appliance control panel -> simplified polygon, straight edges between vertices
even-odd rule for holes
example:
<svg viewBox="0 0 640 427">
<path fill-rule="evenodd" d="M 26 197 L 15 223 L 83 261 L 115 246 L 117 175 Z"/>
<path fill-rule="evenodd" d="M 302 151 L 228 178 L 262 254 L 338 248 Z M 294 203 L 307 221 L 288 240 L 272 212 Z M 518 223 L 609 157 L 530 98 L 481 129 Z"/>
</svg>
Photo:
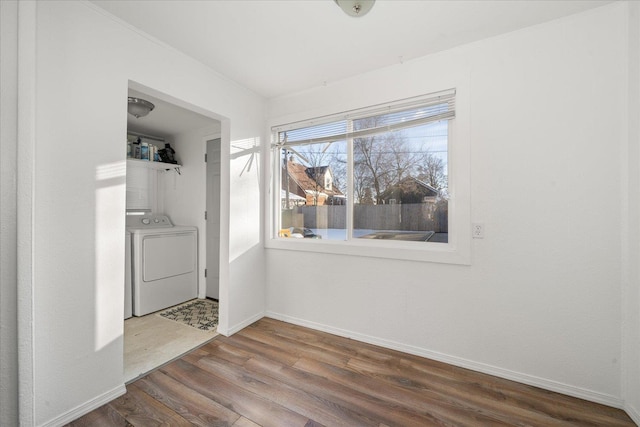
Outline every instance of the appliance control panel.
<svg viewBox="0 0 640 427">
<path fill-rule="evenodd" d="M 126 219 L 126 227 L 148 228 L 167 227 L 174 227 L 170 220 L 168 216 L 159 214 L 147 214 L 143 215 L 128 215 Z"/>
</svg>

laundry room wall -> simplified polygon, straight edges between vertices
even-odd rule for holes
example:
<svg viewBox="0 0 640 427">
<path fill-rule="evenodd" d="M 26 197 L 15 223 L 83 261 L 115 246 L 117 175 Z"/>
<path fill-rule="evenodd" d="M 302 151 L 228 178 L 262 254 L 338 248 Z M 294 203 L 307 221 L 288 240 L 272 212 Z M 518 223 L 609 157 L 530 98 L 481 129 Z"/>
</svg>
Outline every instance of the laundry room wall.
<svg viewBox="0 0 640 427">
<path fill-rule="evenodd" d="M 22 5 L 20 56 L 34 60 L 23 62 L 20 89 L 26 100 L 33 100 L 33 110 L 19 121 L 20 129 L 33 131 L 33 161 L 18 170 L 19 179 L 33 179 L 33 197 L 27 204 L 33 209 L 29 233 L 20 234 L 32 248 L 31 256 L 19 259 L 19 270 L 32 272 L 34 279 L 19 282 L 32 291 L 31 309 L 19 311 L 19 321 L 24 327 L 20 351 L 22 403 L 20 415 L 22 425 L 61 425 L 123 393 L 123 340 L 125 171 L 127 119 L 127 90 L 131 83 L 137 91 L 149 89 L 215 114 L 222 124 L 223 158 L 228 159 L 231 143 L 249 139 L 261 144 L 264 130 L 264 100 L 185 55 L 127 25 L 88 2 L 47 1 Z M 225 212 L 222 257 L 230 261 L 221 266 L 228 279 L 221 283 L 221 332 L 228 333 L 262 315 L 264 308 L 263 270 L 260 253 L 260 232 L 254 227 L 246 227 L 247 222 L 260 224 L 259 181 L 240 179 L 235 171 L 242 166 L 242 160 L 232 160 L 222 164 L 223 201 L 232 209 Z"/>
<path fill-rule="evenodd" d="M 18 297 L 16 284 L 18 275 L 17 268 L 17 183 L 16 179 L 18 158 L 17 135 L 17 115 L 18 93 L 17 86 L 18 5 L 16 1 L 0 1 L 0 94 L 0 154 L 0 226 L 0 391 L 0 426 L 18 425 L 18 362 L 17 305 Z"/>
<path fill-rule="evenodd" d="M 199 298 L 204 298 L 206 291 L 206 279 L 203 274 L 206 267 L 206 241 L 207 233 L 204 215 L 206 208 L 206 164 L 203 159 L 206 151 L 206 137 L 220 136 L 221 126 L 217 124 L 209 127 L 199 129 L 184 133 L 173 135 L 171 139 L 171 145 L 175 150 L 181 166 L 179 174 L 173 170 L 162 172 L 161 176 L 164 192 L 164 211 L 176 225 L 195 225 L 198 229 L 198 266 Z"/>
<path fill-rule="evenodd" d="M 627 160 L 627 164 L 621 164 L 628 171 L 627 190 L 628 196 L 627 213 L 623 216 L 624 222 L 623 235 L 626 235 L 626 247 L 629 254 L 623 258 L 627 269 L 627 275 L 623 275 L 623 374 L 623 393 L 625 400 L 625 409 L 636 423 L 640 425 L 640 220 L 640 166 L 640 107 L 640 2 L 629 2 L 629 20 L 628 24 L 629 38 L 628 106 L 629 110 L 628 143 L 627 150 L 624 155 Z"/>
</svg>

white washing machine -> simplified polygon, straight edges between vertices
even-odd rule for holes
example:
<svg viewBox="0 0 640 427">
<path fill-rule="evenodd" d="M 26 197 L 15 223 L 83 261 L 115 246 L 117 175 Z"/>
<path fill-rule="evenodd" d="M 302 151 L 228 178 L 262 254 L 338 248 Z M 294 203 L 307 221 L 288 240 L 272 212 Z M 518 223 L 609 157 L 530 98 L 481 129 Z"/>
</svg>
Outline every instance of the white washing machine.
<svg viewBox="0 0 640 427">
<path fill-rule="evenodd" d="M 127 230 L 131 232 L 132 282 L 133 316 L 142 316 L 189 300 L 197 297 L 197 228 L 193 226 L 174 226 L 166 215 L 154 214 L 128 215 L 126 220 Z"/>
</svg>

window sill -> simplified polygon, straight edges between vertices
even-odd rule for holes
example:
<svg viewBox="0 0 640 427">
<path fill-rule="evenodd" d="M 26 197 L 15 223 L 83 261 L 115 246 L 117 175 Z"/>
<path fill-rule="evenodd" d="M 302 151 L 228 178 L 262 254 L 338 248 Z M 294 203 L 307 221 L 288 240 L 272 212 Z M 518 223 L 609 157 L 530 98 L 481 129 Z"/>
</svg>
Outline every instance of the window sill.
<svg viewBox="0 0 640 427">
<path fill-rule="evenodd" d="M 426 262 L 466 265 L 470 265 L 470 251 L 467 244 L 465 248 L 457 247 L 452 243 L 414 243 L 378 241 L 374 245 L 370 242 L 358 240 L 344 241 L 327 241 L 312 239 L 299 239 L 274 238 L 266 240 L 265 247 L 269 249 L 297 251 L 366 257 Z"/>
</svg>

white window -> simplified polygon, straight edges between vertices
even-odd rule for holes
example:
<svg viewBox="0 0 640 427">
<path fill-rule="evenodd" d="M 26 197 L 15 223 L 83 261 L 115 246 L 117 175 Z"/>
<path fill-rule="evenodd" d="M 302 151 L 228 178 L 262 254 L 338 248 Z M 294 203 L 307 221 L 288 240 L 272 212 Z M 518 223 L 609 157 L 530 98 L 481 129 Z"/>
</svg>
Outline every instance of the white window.
<svg viewBox="0 0 640 427">
<path fill-rule="evenodd" d="M 272 236 L 276 247 L 282 247 L 278 242 L 306 250 L 336 252 L 336 248 L 346 244 L 351 252 L 365 247 L 366 254 L 371 254 L 370 248 L 398 248 L 421 251 L 451 249 L 449 234 L 452 224 L 449 213 L 452 195 L 449 189 L 450 148 L 453 143 L 451 126 L 455 119 L 455 89 L 322 118 L 273 127 L 273 153 L 275 174 L 273 194 L 281 198 L 274 201 Z"/>
<path fill-rule="evenodd" d="M 324 178 L 325 185 L 325 189 L 328 190 L 332 190 L 332 180 L 331 173 L 327 172 L 325 172 L 325 180 Z"/>
</svg>

